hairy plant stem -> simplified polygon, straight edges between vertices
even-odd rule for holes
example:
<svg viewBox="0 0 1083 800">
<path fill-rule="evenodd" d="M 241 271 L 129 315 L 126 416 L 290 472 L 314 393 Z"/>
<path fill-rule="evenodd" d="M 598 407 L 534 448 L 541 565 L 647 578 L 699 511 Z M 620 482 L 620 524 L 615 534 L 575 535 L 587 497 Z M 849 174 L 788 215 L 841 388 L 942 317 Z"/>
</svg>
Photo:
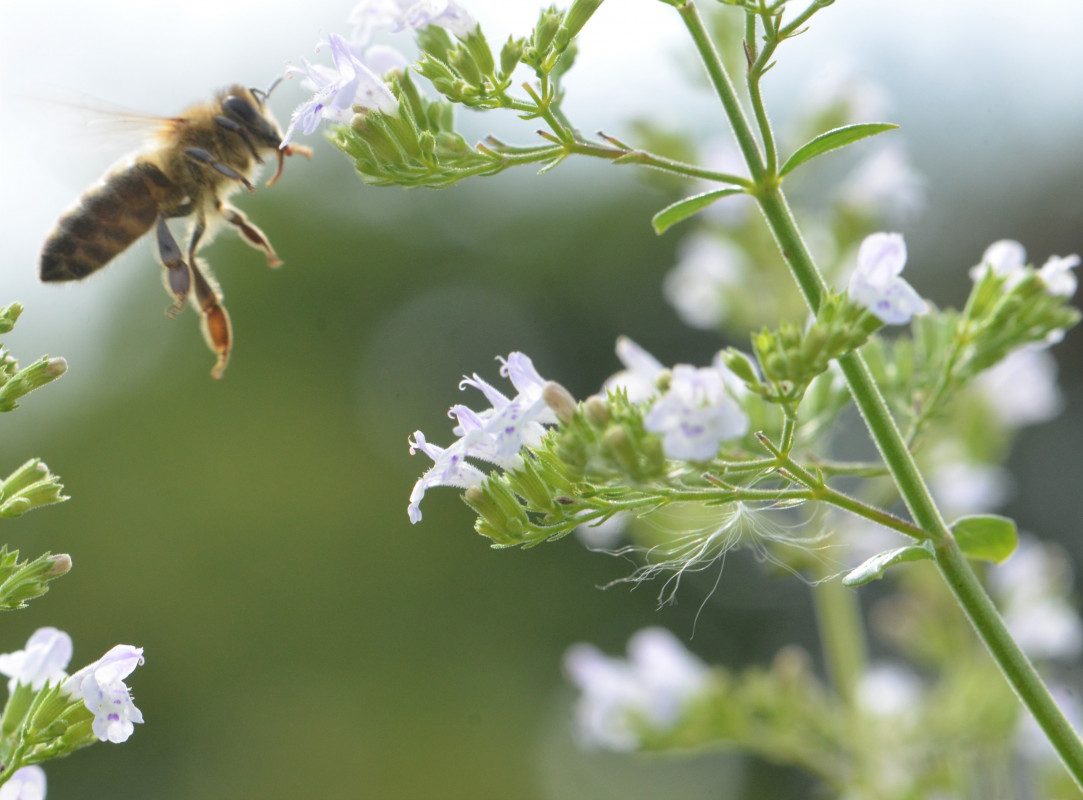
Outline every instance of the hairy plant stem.
<svg viewBox="0 0 1083 800">
<path fill-rule="evenodd" d="M 932 543 L 937 567 L 1011 686 L 1045 732 L 1078 785 L 1083 789 L 1083 746 L 1032 665 L 1010 634 L 988 595 L 964 557 L 935 504 L 865 362 L 857 351 L 840 358 L 839 363 L 861 415 L 914 521 Z M 817 310 L 827 288 L 791 214 L 777 176 L 766 169 L 753 133 L 722 62 L 692 1 L 676 6 L 698 50 L 756 184 L 755 195 L 767 223 L 811 310 Z M 757 107 L 757 120 L 766 121 L 766 114 Z M 753 94 L 752 101 L 759 105 L 759 92 Z"/>
</svg>

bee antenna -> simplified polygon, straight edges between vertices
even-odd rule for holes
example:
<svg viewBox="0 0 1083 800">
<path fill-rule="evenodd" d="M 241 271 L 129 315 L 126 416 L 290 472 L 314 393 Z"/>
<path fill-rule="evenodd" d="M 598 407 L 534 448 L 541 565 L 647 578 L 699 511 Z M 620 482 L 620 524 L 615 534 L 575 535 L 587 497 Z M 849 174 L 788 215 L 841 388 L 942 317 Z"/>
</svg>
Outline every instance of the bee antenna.
<svg viewBox="0 0 1083 800">
<path fill-rule="evenodd" d="M 266 101 L 274 90 L 282 81 L 284 77 L 280 76 L 274 80 L 266 90 L 250 89 L 251 93 L 260 100 L 261 104 L 266 102 Z"/>
</svg>

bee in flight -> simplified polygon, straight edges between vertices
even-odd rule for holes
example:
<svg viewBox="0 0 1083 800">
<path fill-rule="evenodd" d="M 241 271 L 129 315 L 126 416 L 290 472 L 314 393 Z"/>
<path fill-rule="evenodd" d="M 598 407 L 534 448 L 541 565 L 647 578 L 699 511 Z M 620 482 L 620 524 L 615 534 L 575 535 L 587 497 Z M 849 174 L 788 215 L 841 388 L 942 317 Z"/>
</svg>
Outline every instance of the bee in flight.
<svg viewBox="0 0 1083 800">
<path fill-rule="evenodd" d="M 109 172 L 93 186 L 62 216 L 42 248 L 39 277 L 46 282 L 78 280 L 103 267 L 153 227 L 156 233 L 157 251 L 164 270 L 164 282 L 174 301 L 166 313 L 173 319 L 183 309 L 193 287 L 206 342 L 218 357 L 211 376 L 220 378 L 229 360 L 232 340 L 231 327 L 219 287 L 205 264 L 196 259 L 198 251 L 224 222 L 236 229 L 246 243 L 264 252 L 272 268 L 282 264 L 263 232 L 225 199 L 241 187 L 253 192 L 254 173 L 269 155 L 277 156 L 277 170 L 267 185 L 273 184 L 281 175 L 285 155 L 312 155 L 308 148 L 296 145 L 282 146 L 283 133 L 266 105 L 268 92 L 234 85 L 218 93 L 212 101 L 192 106 L 176 117 L 154 120 L 157 128 L 155 144 Z M 187 247 L 183 251 L 167 226 L 167 219 L 190 218 Z"/>
</svg>

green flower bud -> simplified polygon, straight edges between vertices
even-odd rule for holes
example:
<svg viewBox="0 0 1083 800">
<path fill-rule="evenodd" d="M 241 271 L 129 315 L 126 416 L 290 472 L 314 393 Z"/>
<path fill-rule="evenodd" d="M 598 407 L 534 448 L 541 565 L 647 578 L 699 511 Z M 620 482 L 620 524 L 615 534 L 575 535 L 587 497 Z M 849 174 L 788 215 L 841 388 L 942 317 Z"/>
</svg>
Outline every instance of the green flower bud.
<svg viewBox="0 0 1083 800">
<path fill-rule="evenodd" d="M 566 13 L 563 21 L 554 38 L 554 48 L 558 53 L 566 50 L 571 40 L 579 33 L 586 23 L 601 4 L 603 0 L 575 0 Z"/>
<path fill-rule="evenodd" d="M 26 394 L 57 379 L 67 371 L 67 363 L 65 359 L 43 357 L 36 362 L 11 376 L 0 388 L 0 411 L 10 411 L 18 406 L 17 400 Z"/>
<path fill-rule="evenodd" d="M 532 47 L 540 61 L 549 50 L 557 31 L 563 20 L 563 14 L 552 5 L 550 8 L 543 10 L 534 31 Z"/>
<path fill-rule="evenodd" d="M 19 468 L 0 484 L 0 517 L 14 517 L 40 506 L 61 502 L 69 498 L 62 494 L 63 487 L 58 478 L 50 473 L 47 466 L 39 459 L 32 459 Z"/>
<path fill-rule="evenodd" d="M 521 39 L 515 39 L 509 36 L 508 40 L 504 45 L 501 51 L 500 58 L 500 73 L 502 77 L 510 76 L 522 58 L 525 44 L 525 40 Z"/>
<path fill-rule="evenodd" d="M 24 309 L 23 305 L 18 302 L 14 302 L 0 310 L 0 334 L 6 333 L 12 330 L 17 320 L 22 313 Z"/>
<path fill-rule="evenodd" d="M 609 410 L 605 400 L 597 395 L 588 398 L 583 404 L 584 412 L 588 420 L 593 424 L 599 427 L 607 423 L 610 417 Z"/>
<path fill-rule="evenodd" d="M 578 407 L 574 398 L 568 390 L 558 383 L 549 380 L 544 386 L 542 392 L 542 398 L 562 423 L 567 424 L 571 423 L 575 416 Z"/>
</svg>

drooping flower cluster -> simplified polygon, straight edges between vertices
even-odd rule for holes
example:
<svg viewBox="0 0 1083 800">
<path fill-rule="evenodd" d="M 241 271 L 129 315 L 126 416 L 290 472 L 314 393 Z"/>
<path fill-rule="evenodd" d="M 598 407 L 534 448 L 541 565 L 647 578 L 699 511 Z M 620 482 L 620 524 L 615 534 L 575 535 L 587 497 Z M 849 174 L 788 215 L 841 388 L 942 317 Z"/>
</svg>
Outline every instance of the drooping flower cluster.
<svg viewBox="0 0 1083 800">
<path fill-rule="evenodd" d="M 95 717 L 91 728 L 99 740 L 117 743 L 127 740 L 134 731 L 134 723 L 143 723 L 142 713 L 134 704 L 124 680 L 136 667 L 144 662 L 143 650 L 129 645 L 116 645 L 101 658 L 69 676 L 65 672 L 73 652 L 71 637 L 56 628 L 40 628 L 29 638 L 25 649 L 0 655 L 0 673 L 10 676 L 9 691 L 13 692 L 21 685 L 37 691 L 48 685 L 60 684 L 62 691 L 83 704 Z"/>
<path fill-rule="evenodd" d="M 303 67 L 287 67 L 286 75 L 303 74 L 302 86 L 313 93 L 312 97 L 296 108 L 283 138 L 282 147 L 286 146 L 298 128 L 306 135 L 312 134 L 321 122 L 348 123 L 357 108 L 377 110 L 389 114 L 397 113 L 398 104 L 388 85 L 382 78 L 391 71 L 403 69 L 408 62 L 404 55 L 394 48 L 370 44 L 373 32 L 383 29 L 398 32 L 409 29 L 415 31 L 434 25 L 442 27 L 463 39 L 477 27 L 476 21 L 453 0 L 365 0 L 354 8 L 348 19 L 354 30 L 349 40 L 333 32 L 316 46 L 316 53 L 326 46 L 331 50 L 333 66 L 315 65 L 302 58 Z"/>
<path fill-rule="evenodd" d="M 566 676 L 581 692 L 575 711 L 576 732 L 583 746 L 629 752 L 639 745 L 641 728 L 668 729 L 678 721 L 687 704 L 706 688 L 709 676 L 706 665 L 686 649 L 674 635 L 665 629 L 653 627 L 639 631 L 629 640 L 627 660 L 607 656 L 592 644 L 581 643 L 573 646 L 565 654 L 564 665 Z"/>
<path fill-rule="evenodd" d="M 464 376 L 459 388 L 472 387 L 478 389 L 490 404 L 490 408 L 477 412 L 462 404 L 451 406 L 449 416 L 458 420 L 453 432 L 460 438 L 446 449 L 429 443 L 421 431 L 416 431 L 410 443 L 411 454 L 419 450 L 431 458 L 435 463 L 416 483 L 410 497 L 408 512 L 412 523 L 417 523 L 422 517 L 419 505 L 427 489 L 434 486 L 449 486 L 463 489 L 478 485 L 484 480 L 484 473 L 466 459 L 477 459 L 507 469 L 513 469 L 522 463 L 519 452 L 523 446 L 537 446 L 544 433 L 544 425 L 557 422 L 556 416 L 543 397 L 546 381 L 538 374 L 529 357 L 519 352 L 513 352 L 506 359 L 501 359 L 501 375 L 511 380 L 518 394 L 511 399 L 477 375 Z"/>
</svg>

